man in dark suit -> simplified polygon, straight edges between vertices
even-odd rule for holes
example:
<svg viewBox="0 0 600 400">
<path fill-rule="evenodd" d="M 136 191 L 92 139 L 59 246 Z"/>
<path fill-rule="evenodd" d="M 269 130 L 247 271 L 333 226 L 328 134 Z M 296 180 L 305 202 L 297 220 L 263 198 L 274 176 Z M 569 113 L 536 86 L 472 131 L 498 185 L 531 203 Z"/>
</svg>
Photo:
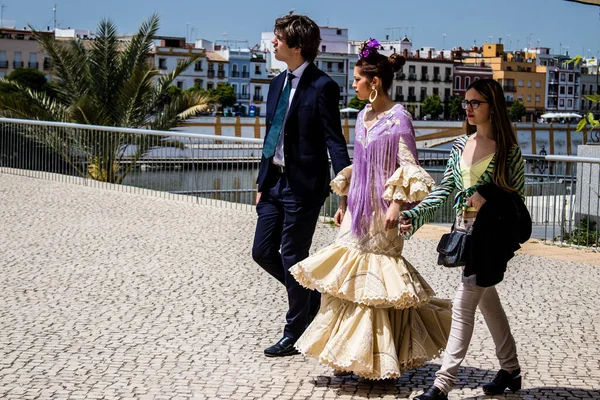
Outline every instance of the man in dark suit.
<svg viewBox="0 0 600 400">
<path fill-rule="evenodd" d="M 319 309 L 320 293 L 302 288 L 289 272 L 289 268 L 308 256 L 320 210 L 329 193 L 330 170 L 328 158 L 328 150 L 336 173 L 350 164 L 346 143 L 342 133 L 339 109 L 339 86 L 327 75 L 316 67 L 313 62 L 317 55 L 320 42 L 320 29 L 310 18 L 300 15 L 288 15 L 275 21 L 273 45 L 275 58 L 286 63 L 288 68 L 271 81 L 267 98 L 266 133 L 258 179 L 257 211 L 258 217 L 252 253 L 254 261 L 286 287 L 289 305 L 283 336 L 276 344 L 265 349 L 265 355 L 272 357 L 299 354 L 293 346 Z"/>
</svg>

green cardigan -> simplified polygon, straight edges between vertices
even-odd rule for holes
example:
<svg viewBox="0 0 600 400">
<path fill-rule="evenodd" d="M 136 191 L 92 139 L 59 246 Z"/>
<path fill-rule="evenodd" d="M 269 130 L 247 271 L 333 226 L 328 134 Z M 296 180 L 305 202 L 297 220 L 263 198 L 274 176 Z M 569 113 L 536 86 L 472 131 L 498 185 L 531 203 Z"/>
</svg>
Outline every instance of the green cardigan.
<svg viewBox="0 0 600 400">
<path fill-rule="evenodd" d="M 458 190 L 454 200 L 454 208 L 458 214 L 463 208 L 467 206 L 467 198 L 471 196 L 477 191 L 477 187 L 484 184 L 492 182 L 492 178 L 495 165 L 495 154 L 486 170 L 475 185 L 469 188 L 463 188 L 462 176 L 460 170 L 460 161 L 468 136 L 462 136 L 455 141 L 442 180 L 427 197 L 416 206 L 410 210 L 402 211 L 402 215 L 406 218 L 410 218 L 412 223 L 413 229 L 410 235 L 415 232 L 425 223 L 430 220 L 435 212 L 448 198 L 455 188 Z M 510 184 L 524 200 L 524 161 L 519 147 L 515 144 L 509 153 L 507 159 Z"/>
</svg>

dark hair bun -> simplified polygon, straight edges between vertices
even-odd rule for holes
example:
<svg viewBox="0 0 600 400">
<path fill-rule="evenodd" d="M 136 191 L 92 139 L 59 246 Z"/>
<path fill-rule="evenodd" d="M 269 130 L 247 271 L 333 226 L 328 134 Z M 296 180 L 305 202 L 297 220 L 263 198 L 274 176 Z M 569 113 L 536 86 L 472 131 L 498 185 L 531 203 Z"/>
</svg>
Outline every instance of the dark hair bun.
<svg viewBox="0 0 600 400">
<path fill-rule="evenodd" d="M 393 53 L 388 59 L 388 60 L 392 66 L 393 71 L 396 72 L 400 70 L 405 63 L 406 61 L 405 57 L 402 56 L 396 53 Z"/>
</svg>

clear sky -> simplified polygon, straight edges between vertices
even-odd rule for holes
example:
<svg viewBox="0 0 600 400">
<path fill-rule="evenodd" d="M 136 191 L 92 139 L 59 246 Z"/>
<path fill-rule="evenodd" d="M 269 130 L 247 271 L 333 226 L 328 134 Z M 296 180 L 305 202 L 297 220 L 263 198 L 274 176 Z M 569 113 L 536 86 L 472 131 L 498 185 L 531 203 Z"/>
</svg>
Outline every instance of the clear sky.
<svg viewBox="0 0 600 400">
<path fill-rule="evenodd" d="M 478 45 L 501 38 L 510 49 L 527 47 L 528 43 L 552 48 L 553 52 L 568 51 L 570 55 L 600 56 L 600 8 L 561 0 L 410 0 L 284 0 L 276 1 L 254 0 L 77 0 L 57 0 L 57 23 L 60 28 L 94 29 L 104 16 L 116 22 L 120 33 L 131 33 L 137 30 L 141 22 L 155 12 L 161 16 L 160 34 L 174 36 L 201 38 L 212 40 L 247 40 L 251 46 L 260 42 L 260 32 L 272 30 L 274 19 L 294 9 L 296 13 L 307 14 L 319 24 L 348 28 L 350 39 L 362 40 L 372 37 L 384 40 L 386 33 L 391 37 L 407 34 L 413 39 L 414 47 L 432 46 L 439 49 L 458 46 L 471 47 L 475 40 Z M 3 19 L 19 27 L 31 24 L 39 29 L 44 29 L 53 22 L 53 0 L 0 0 L 4 4 Z"/>
</svg>

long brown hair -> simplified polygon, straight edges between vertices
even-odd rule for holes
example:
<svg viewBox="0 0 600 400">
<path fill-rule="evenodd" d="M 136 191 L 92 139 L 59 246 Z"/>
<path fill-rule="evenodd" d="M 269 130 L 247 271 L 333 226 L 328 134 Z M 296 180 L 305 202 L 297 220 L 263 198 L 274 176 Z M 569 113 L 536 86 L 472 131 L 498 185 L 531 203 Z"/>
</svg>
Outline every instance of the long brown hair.
<svg viewBox="0 0 600 400">
<path fill-rule="evenodd" d="M 517 137 L 511 124 L 502 87 L 498 82 L 492 79 L 480 79 L 474 81 L 468 86 L 467 91 L 473 89 L 483 96 L 490 106 L 493 139 L 496 143 L 496 149 L 495 166 L 492 178 L 494 184 L 506 190 L 512 191 L 516 190 L 510 184 L 508 177 L 508 156 L 513 146 L 517 145 Z M 466 128 L 467 134 L 470 135 L 476 131 L 476 126 L 469 124 L 467 120 Z"/>
</svg>

